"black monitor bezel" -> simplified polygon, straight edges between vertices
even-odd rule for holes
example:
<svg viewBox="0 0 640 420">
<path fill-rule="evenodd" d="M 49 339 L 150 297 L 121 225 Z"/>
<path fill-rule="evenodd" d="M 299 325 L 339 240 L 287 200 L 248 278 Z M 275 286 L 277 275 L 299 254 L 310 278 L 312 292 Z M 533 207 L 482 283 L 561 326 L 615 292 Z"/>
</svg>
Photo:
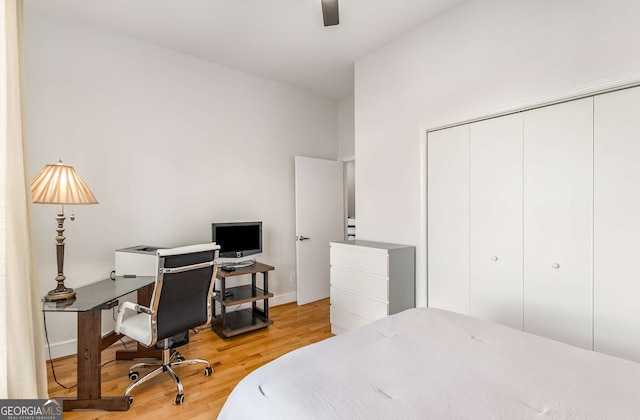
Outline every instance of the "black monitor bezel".
<svg viewBox="0 0 640 420">
<path fill-rule="evenodd" d="M 222 250 L 221 248 L 219 256 L 222 258 L 241 258 L 252 255 L 263 253 L 263 248 L 262 221 L 256 221 L 254 222 L 217 222 L 211 223 L 212 237 L 212 241 L 216 243 L 216 229 L 219 227 L 251 226 L 258 226 L 258 238 L 259 248 L 255 249 L 227 251 Z"/>
</svg>

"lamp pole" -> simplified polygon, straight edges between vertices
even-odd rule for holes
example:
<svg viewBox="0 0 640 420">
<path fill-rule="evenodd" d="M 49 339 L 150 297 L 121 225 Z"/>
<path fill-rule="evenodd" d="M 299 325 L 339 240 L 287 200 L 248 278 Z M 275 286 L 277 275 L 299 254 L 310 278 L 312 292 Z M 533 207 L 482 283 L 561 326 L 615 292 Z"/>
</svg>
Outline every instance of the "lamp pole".
<svg viewBox="0 0 640 420">
<path fill-rule="evenodd" d="M 57 265 L 58 273 L 56 277 L 57 287 L 53 290 L 49 291 L 45 298 L 46 301 L 53 301 L 70 299 L 74 297 L 76 293 L 72 288 L 67 288 L 64 284 L 66 277 L 63 272 L 64 260 L 64 243 L 65 237 L 63 236 L 64 230 L 64 205 L 58 205 L 58 212 L 56 217 L 57 225 L 56 247 Z"/>
</svg>

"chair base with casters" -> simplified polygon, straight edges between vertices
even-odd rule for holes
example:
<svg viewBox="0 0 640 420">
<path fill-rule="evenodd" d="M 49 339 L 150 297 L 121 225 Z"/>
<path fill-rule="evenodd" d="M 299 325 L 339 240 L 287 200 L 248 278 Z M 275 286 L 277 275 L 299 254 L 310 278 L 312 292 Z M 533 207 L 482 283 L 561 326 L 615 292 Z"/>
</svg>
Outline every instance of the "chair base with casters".
<svg viewBox="0 0 640 420">
<path fill-rule="evenodd" d="M 170 340 L 164 340 L 165 348 L 162 349 L 162 360 L 158 361 L 144 362 L 138 363 L 130 367 L 129 372 L 129 379 L 133 381 L 127 388 L 124 395 L 129 397 L 130 405 L 133 401 L 133 397 L 129 394 L 138 386 L 163 373 L 168 373 L 173 379 L 176 385 L 178 392 L 175 397 L 174 404 L 179 405 L 184 402 L 184 390 L 180 379 L 175 372 L 173 368 L 180 365 L 201 363 L 205 365 L 204 373 L 206 377 L 213 375 L 213 369 L 208 361 L 201 359 L 185 359 L 178 351 L 174 351 L 167 342 Z M 137 369 L 150 367 L 157 367 L 147 373 L 141 378 Z"/>
</svg>

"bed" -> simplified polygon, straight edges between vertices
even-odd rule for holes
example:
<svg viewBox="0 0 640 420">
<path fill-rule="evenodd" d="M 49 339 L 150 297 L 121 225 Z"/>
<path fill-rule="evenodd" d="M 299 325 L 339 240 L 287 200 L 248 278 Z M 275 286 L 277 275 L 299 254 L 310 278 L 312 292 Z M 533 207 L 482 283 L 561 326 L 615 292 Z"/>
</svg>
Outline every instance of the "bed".
<svg viewBox="0 0 640 420">
<path fill-rule="evenodd" d="M 381 319 L 363 327 L 289 353 L 261 367 L 243 379 L 231 393 L 220 413 L 219 419 L 460 419 L 640 419 L 640 364 L 581 349 L 482 320 L 437 309 L 417 308 Z"/>
</svg>

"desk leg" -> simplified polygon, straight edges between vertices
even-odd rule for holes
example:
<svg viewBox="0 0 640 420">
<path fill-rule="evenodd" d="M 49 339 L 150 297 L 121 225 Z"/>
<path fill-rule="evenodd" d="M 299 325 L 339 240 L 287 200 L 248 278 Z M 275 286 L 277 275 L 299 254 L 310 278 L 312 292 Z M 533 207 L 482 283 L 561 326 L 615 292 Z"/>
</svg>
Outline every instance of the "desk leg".
<svg viewBox="0 0 640 420">
<path fill-rule="evenodd" d="M 75 409 L 96 409 L 116 411 L 126 411 L 129 407 L 129 398 L 123 396 L 102 398 L 101 391 L 101 347 L 102 343 L 101 330 L 101 310 L 97 309 L 92 311 L 78 312 L 77 371 L 77 399 L 63 399 L 63 411 L 69 411 Z"/>
<path fill-rule="evenodd" d="M 101 337 L 101 310 L 92 310 L 94 311 L 78 312 L 78 343 L 77 362 L 78 388 L 77 395 L 78 399 L 87 400 L 97 399 L 101 398 L 101 381 L 94 378 L 100 378 L 101 373 L 100 369 L 101 359 L 100 347 Z M 98 334 L 94 333 L 98 330 Z"/>
</svg>

